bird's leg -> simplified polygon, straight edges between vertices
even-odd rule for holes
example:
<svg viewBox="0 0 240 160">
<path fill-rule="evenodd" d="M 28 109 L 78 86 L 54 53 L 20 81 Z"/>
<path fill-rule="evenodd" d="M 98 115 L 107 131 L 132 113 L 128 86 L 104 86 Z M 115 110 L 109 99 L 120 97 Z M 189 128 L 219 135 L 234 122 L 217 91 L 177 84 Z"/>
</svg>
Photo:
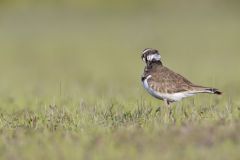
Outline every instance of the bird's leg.
<svg viewBox="0 0 240 160">
<path fill-rule="evenodd" d="M 167 110 L 168 118 L 171 119 L 172 117 L 172 113 L 173 113 L 172 109 L 170 105 L 171 102 L 165 99 L 164 100 Z"/>
<path fill-rule="evenodd" d="M 164 99 L 165 105 L 168 110 L 170 109 L 170 102 L 168 100 Z M 161 111 L 161 107 L 158 107 L 156 110 L 156 112 L 160 112 Z"/>
<path fill-rule="evenodd" d="M 164 99 L 165 105 L 167 108 L 170 108 L 170 102 L 166 99 Z"/>
</svg>

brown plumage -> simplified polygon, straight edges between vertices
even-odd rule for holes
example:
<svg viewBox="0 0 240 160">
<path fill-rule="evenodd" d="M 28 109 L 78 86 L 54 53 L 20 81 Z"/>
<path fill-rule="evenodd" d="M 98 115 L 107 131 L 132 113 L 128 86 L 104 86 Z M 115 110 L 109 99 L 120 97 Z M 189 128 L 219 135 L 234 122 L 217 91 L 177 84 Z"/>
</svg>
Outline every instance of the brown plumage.
<svg viewBox="0 0 240 160">
<path fill-rule="evenodd" d="M 142 81 L 144 86 L 148 91 L 150 94 L 157 98 L 158 98 L 168 102 L 167 103 L 176 101 L 186 97 L 194 95 L 197 93 L 202 93 L 223 94 L 218 89 L 196 85 L 191 82 L 179 74 L 176 73 L 166 67 L 162 65 L 161 58 L 161 57 L 157 50 L 151 49 L 145 49 L 142 55 L 142 59 L 146 62 L 146 66 L 142 77 Z M 181 94 L 176 94 L 176 93 L 180 93 Z M 173 99 L 172 96 L 175 96 Z M 179 97 L 176 98 L 176 96 L 179 96 Z"/>
<path fill-rule="evenodd" d="M 187 91 L 211 91 L 215 94 L 222 94 L 217 89 L 195 85 L 191 82 L 179 74 L 176 73 L 164 66 L 153 63 L 152 65 L 148 66 L 145 67 L 144 77 L 146 77 L 149 75 L 153 76 L 148 80 L 149 86 L 155 89 L 159 92 L 164 93 L 173 93 Z"/>
</svg>

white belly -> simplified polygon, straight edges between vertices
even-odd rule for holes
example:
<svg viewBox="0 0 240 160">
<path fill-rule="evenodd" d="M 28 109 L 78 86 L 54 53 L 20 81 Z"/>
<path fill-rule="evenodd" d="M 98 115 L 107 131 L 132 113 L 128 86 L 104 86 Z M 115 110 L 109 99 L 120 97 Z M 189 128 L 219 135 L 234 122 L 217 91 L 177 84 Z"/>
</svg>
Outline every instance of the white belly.
<svg viewBox="0 0 240 160">
<path fill-rule="evenodd" d="M 143 85 L 146 90 L 153 96 L 159 99 L 163 100 L 174 101 L 178 101 L 186 97 L 192 96 L 196 94 L 187 91 L 183 92 L 173 93 L 170 94 L 166 93 L 161 93 L 154 90 L 150 87 L 148 83 L 148 79 L 152 77 L 150 74 L 143 82 Z"/>
</svg>

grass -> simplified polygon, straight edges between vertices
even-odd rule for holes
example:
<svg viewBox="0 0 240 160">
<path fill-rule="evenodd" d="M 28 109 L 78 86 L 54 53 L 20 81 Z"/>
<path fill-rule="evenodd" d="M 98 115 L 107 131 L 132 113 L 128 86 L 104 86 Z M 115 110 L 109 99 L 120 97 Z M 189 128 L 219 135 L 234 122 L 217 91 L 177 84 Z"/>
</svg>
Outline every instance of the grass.
<svg viewBox="0 0 240 160">
<path fill-rule="evenodd" d="M 7 159 L 173 159 L 240 159 L 240 118 L 239 83 L 240 77 L 237 71 L 239 67 L 239 13 L 236 6 L 226 5 L 222 2 L 216 6 L 204 1 L 200 4 L 186 3 L 182 4 L 166 3 L 156 3 L 151 11 L 143 10 L 144 6 L 132 7 L 129 3 L 129 8 L 121 12 L 123 6 L 114 10 L 109 7 L 90 8 L 90 10 L 67 9 L 42 6 L 38 8 L 19 7 L 5 8 L 1 12 L 2 24 L 0 28 L 0 71 L 1 75 L 0 88 L 0 159 Z M 140 78 L 144 66 L 140 58 L 140 52 L 147 47 L 159 48 L 164 64 L 170 68 L 182 74 L 197 84 L 219 88 L 224 94 L 220 96 L 202 94 L 173 104 L 171 108 L 164 108 L 164 103 L 149 96 L 141 85 Z"/>
<path fill-rule="evenodd" d="M 125 158 L 134 159 L 158 159 L 160 154 L 162 159 L 167 159 L 188 158 L 193 159 L 224 158 L 238 159 L 239 141 L 239 136 L 238 131 L 240 128 L 239 122 L 240 108 L 229 104 L 223 108 L 221 105 L 206 106 L 198 105 L 190 106 L 193 104 L 175 106 L 170 110 L 164 107 L 157 113 L 155 107 L 145 101 L 138 102 L 129 109 L 123 109 L 122 103 L 108 104 L 99 104 L 91 105 L 84 102 L 74 106 L 70 109 L 62 106 L 48 106 L 35 110 L 26 109 L 15 112 L 1 114 L 1 144 L 2 158 L 13 159 L 11 158 L 32 159 L 36 158 L 63 159 L 76 159 L 80 158 L 85 159 L 121 159 Z M 71 104 L 66 104 L 66 106 L 71 106 Z"/>
</svg>

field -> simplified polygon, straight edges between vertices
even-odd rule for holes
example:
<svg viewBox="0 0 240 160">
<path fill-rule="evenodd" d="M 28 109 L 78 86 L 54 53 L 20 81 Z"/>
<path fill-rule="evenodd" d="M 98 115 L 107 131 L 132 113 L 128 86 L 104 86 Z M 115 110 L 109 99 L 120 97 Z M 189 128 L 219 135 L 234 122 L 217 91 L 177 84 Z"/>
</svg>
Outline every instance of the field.
<svg viewBox="0 0 240 160">
<path fill-rule="evenodd" d="M 0 159 L 16 160 L 41 159 L 161 159 L 201 159 L 223 160 L 227 159 L 236 160 L 240 159 L 240 76 L 239 72 L 240 46 L 240 20 L 239 3 L 233 0 L 227 1 L 204 0 L 199 2 L 187 1 L 181 3 L 177 1 L 125 1 L 114 3 L 108 0 L 96 1 L 69 1 L 63 0 L 58 3 L 54 1 L 44 1 L 40 3 L 28 0 L 21 2 L 14 1 L 10 2 L 4 1 L 0 2 L 0 76 Z M 149 47 L 155 48 L 160 51 L 164 65 L 181 74 L 197 84 L 219 88 L 224 94 L 220 96 L 202 94 L 173 104 L 170 109 L 165 107 L 163 102 L 153 98 L 143 89 L 140 79 L 144 65 L 140 57 L 142 49 Z"/>
</svg>

